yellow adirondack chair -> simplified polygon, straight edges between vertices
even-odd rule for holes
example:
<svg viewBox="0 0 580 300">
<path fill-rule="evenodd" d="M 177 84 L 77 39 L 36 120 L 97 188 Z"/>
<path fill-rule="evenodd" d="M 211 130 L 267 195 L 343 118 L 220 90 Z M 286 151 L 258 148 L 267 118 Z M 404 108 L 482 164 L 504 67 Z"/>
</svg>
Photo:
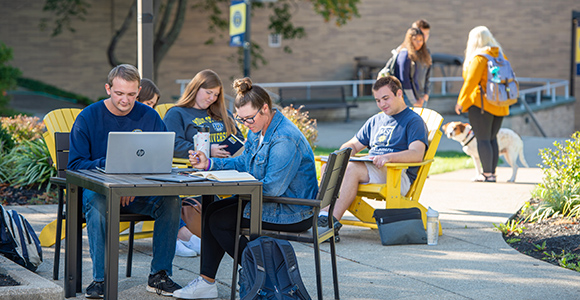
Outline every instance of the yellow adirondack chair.
<svg viewBox="0 0 580 300">
<path fill-rule="evenodd" d="M 77 108 L 65 108 L 61 109 L 58 109 L 51 111 L 45 116 L 43 120 L 45 124 L 47 131 L 42 135 L 48 148 L 54 165 L 56 165 L 56 157 L 54 135 L 55 132 L 70 132 L 71 129 L 76 118 L 81 111 L 81 109 Z"/>
<path fill-rule="evenodd" d="M 429 133 L 428 137 L 429 145 L 422 162 L 418 163 L 387 163 L 387 184 L 369 184 L 359 185 L 357 196 L 351 205 L 348 209 L 359 221 L 341 219 L 341 223 L 351 225 L 362 226 L 376 229 L 377 225 L 373 215 L 375 208 L 365 200 L 365 198 L 385 201 L 385 209 L 409 208 L 416 207 L 421 210 L 424 225 L 426 225 L 426 208 L 419 201 L 420 196 L 431 165 L 439 144 L 442 134 L 439 129 L 443 121 L 442 116 L 434 110 L 423 108 L 413 108 L 414 111 L 422 117 L 426 124 Z M 415 166 L 419 166 L 417 177 L 406 195 L 400 195 L 400 177 L 402 170 Z M 441 226 L 439 232 L 441 234 Z"/>
<path fill-rule="evenodd" d="M 172 103 L 164 103 L 162 104 L 158 104 L 155 108 L 155 109 L 159 114 L 162 119 L 166 116 L 165 115 L 170 108 L 174 106 L 174 104 Z"/>
<path fill-rule="evenodd" d="M 64 108 L 51 111 L 43 118 L 47 131 L 42 135 L 48 148 L 54 165 L 56 166 L 56 155 L 54 135 L 55 132 L 70 132 L 77 116 L 82 110 L 78 108 Z M 45 226 L 38 237 L 43 247 L 49 247 L 55 244 L 56 240 L 57 220 L 54 220 Z M 153 226 L 154 222 L 152 221 L 147 221 L 142 223 L 142 228 L 141 232 L 135 233 L 134 238 L 143 238 L 152 237 Z M 130 222 L 120 222 L 120 232 L 124 231 L 130 227 Z M 61 232 L 61 239 L 65 239 L 65 220 L 63 220 L 63 224 Z M 127 234 L 120 235 L 120 240 L 123 241 L 129 239 Z"/>
</svg>

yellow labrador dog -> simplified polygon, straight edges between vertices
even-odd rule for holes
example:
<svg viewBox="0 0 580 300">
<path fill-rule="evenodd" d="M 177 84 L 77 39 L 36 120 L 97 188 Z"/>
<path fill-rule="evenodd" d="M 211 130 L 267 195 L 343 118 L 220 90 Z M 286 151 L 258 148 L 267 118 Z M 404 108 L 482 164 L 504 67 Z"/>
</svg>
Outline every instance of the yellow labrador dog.
<svg viewBox="0 0 580 300">
<path fill-rule="evenodd" d="M 518 168 L 516 161 L 519 157 L 520 162 L 526 167 L 529 167 L 525 159 L 523 152 L 523 142 L 519 135 L 512 130 L 505 128 L 501 128 L 497 134 L 498 142 L 499 154 L 504 156 L 507 162 L 512 168 L 512 175 L 508 182 L 514 182 L 515 180 Z M 463 146 L 462 150 L 467 154 L 472 157 L 476 170 L 476 177 L 483 173 L 481 164 L 477 148 L 477 141 L 473 132 L 470 124 L 459 122 L 450 122 L 442 126 L 444 132 L 447 137 L 458 142 Z"/>
</svg>

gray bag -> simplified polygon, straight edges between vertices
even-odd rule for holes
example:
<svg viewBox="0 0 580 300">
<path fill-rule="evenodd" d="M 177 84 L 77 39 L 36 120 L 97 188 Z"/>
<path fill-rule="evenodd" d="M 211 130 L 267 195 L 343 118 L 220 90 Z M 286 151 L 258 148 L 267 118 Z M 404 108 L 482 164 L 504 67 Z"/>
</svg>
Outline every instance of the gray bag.
<svg viewBox="0 0 580 300">
<path fill-rule="evenodd" d="M 427 244 L 427 239 L 426 232 L 421 217 L 421 212 L 419 208 L 407 208 L 405 209 L 375 209 L 373 216 L 376 220 L 380 235 L 382 245 L 415 244 Z"/>
</svg>

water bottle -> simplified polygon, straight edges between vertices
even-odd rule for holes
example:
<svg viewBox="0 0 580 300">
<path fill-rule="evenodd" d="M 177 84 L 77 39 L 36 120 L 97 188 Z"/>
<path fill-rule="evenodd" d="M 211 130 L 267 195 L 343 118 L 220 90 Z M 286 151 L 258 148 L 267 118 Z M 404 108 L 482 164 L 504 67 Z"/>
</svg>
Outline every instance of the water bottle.
<svg viewBox="0 0 580 300">
<path fill-rule="evenodd" d="M 438 221 L 439 214 L 438 212 L 430 207 L 429 207 L 426 214 L 427 216 L 427 244 L 430 245 L 437 245 L 439 233 L 439 219 Z"/>
<path fill-rule="evenodd" d="M 500 68 L 496 66 L 494 66 L 491 70 L 492 77 L 491 81 L 495 83 L 500 83 L 501 81 L 501 77 L 500 79 L 499 74 Z"/>
<path fill-rule="evenodd" d="M 194 135 L 193 139 L 195 150 L 196 151 L 200 151 L 204 153 L 209 159 L 210 155 L 210 128 L 206 125 L 199 125 L 201 126 L 196 126 L 197 131 L 198 130 L 197 134 Z"/>
</svg>

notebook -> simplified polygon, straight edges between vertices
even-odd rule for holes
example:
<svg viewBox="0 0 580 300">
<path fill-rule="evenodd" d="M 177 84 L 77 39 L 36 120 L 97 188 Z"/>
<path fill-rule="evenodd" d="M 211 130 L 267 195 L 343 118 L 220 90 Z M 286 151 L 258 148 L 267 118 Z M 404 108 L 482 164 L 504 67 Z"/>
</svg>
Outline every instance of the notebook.
<svg viewBox="0 0 580 300">
<path fill-rule="evenodd" d="M 227 145 L 227 147 L 223 150 L 225 150 L 230 153 L 230 155 L 234 156 L 234 157 L 239 155 L 243 152 L 244 148 L 244 142 L 241 140 L 236 136 L 232 134 L 230 136 L 220 143 L 220 145 Z"/>
<path fill-rule="evenodd" d="M 176 182 L 190 182 L 203 181 L 207 181 L 208 179 L 201 177 L 193 177 L 188 175 L 176 174 L 159 174 L 161 175 L 156 175 L 144 176 L 143 178 L 151 180 L 163 181 Z"/>
<path fill-rule="evenodd" d="M 104 173 L 111 174 L 150 174 L 171 173 L 174 146 L 175 132 L 110 132 L 108 139 L 105 169 L 101 169 Z"/>
</svg>

